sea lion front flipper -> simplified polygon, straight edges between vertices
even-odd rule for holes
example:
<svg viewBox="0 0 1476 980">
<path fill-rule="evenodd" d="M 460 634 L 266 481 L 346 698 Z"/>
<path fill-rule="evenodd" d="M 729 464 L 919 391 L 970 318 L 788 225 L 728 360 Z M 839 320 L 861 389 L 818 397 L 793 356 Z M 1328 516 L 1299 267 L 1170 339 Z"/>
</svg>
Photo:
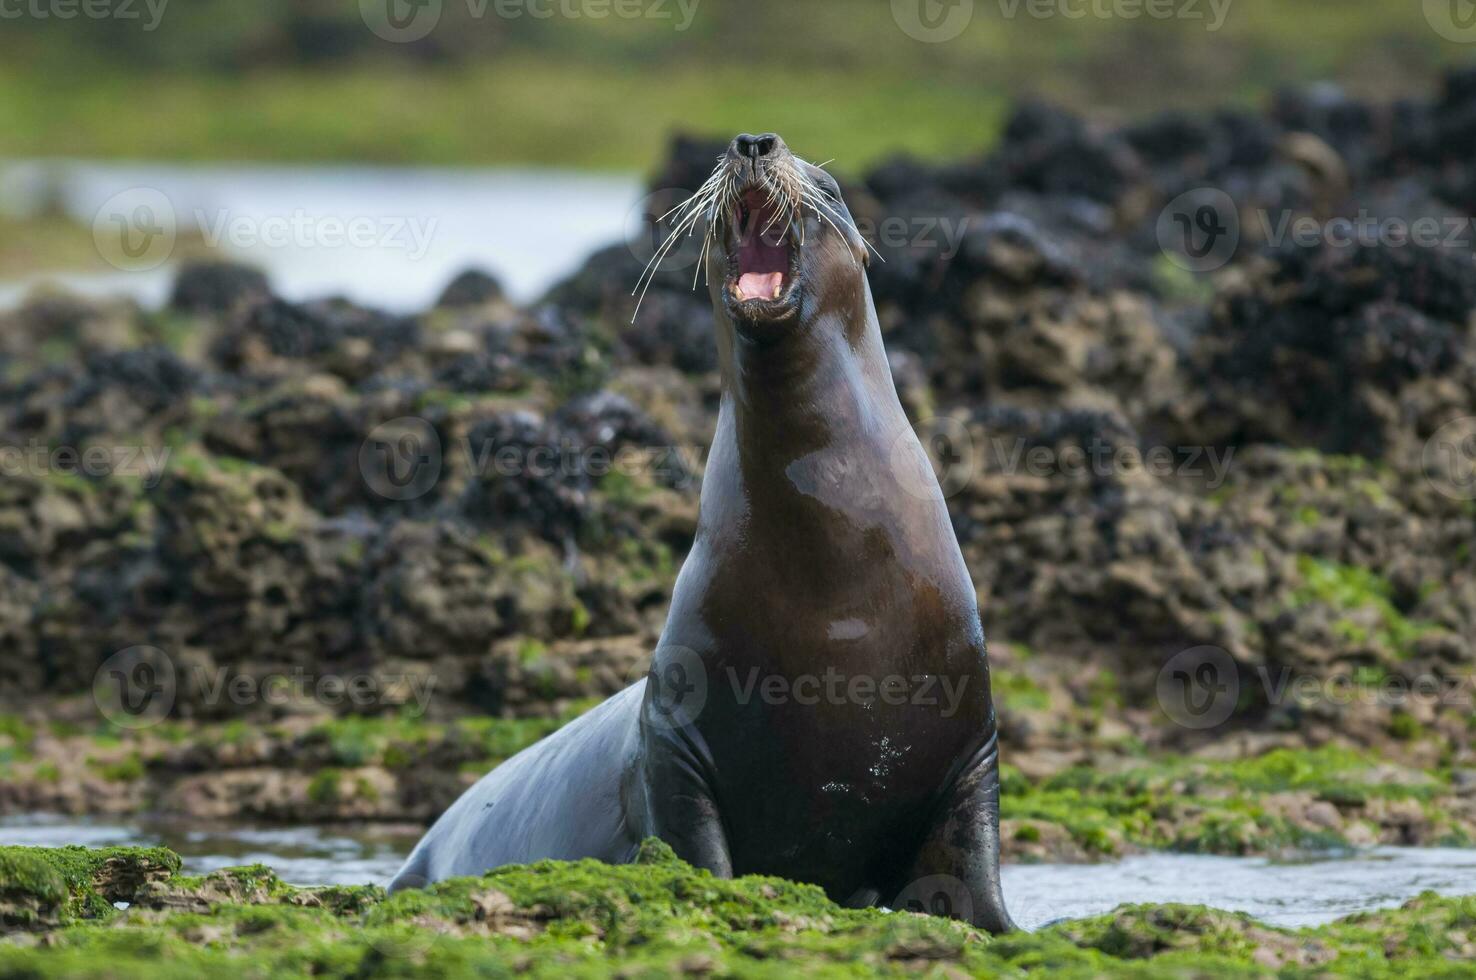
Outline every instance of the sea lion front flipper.
<svg viewBox="0 0 1476 980">
<path fill-rule="evenodd" d="M 665 841 L 682 860 L 722 878 L 734 877 L 726 830 L 712 788 L 712 761 L 707 746 L 697 727 L 648 690 L 641 714 L 640 731 L 642 744 L 640 825 L 644 836 L 655 836 Z"/>
<path fill-rule="evenodd" d="M 939 808 L 892 907 L 965 919 L 995 935 L 1017 929 L 1004 903 L 1000 879 L 998 746 L 997 735 L 991 737 L 962 771 Z"/>
</svg>

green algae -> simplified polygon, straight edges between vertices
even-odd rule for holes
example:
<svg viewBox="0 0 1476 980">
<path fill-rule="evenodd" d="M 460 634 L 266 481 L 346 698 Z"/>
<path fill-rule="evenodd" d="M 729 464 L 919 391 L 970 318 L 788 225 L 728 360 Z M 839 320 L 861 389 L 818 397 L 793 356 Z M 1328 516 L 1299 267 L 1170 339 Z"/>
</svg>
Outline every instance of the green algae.
<svg viewBox="0 0 1476 980">
<path fill-rule="evenodd" d="M 1372 570 L 1302 555 L 1298 557 L 1297 568 L 1303 583 L 1292 593 L 1293 608 L 1319 604 L 1345 614 L 1362 612 L 1372 615 L 1374 623 L 1370 626 L 1346 617 L 1337 620 L 1333 627 L 1341 638 L 1355 644 L 1369 644 L 1397 659 L 1408 659 L 1417 640 L 1438 628 L 1430 624 L 1412 621 L 1395 606 L 1393 587 L 1389 581 Z"/>
<path fill-rule="evenodd" d="M 196 878 L 177 874 L 178 859 L 157 851 L 0 849 L 0 894 L 26 893 L 54 904 L 98 887 L 88 875 L 111 861 L 164 869 L 127 889 L 127 910 L 108 909 L 107 922 L 76 916 L 62 923 L 6 923 L 10 937 L 0 937 L 0 977 L 249 977 L 636 976 L 1014 976 L 1259 977 L 1468 975 L 1475 961 L 1476 899 L 1423 895 L 1398 909 L 1360 914 L 1319 928 L 1291 931 L 1265 926 L 1239 914 L 1186 905 L 1136 905 L 1029 933 L 992 937 L 959 922 L 906 913 L 841 908 L 815 887 L 765 876 L 723 880 L 683 864 L 661 842 L 647 841 L 632 864 L 612 867 L 592 861 L 540 862 L 388 896 L 378 887 L 293 888 L 262 866 L 228 869 Z"/>
<path fill-rule="evenodd" d="M 115 912 L 114 902 L 129 901 L 137 888 L 150 881 L 165 879 L 179 871 L 180 857 L 167 849 L 122 847 L 92 848 L 78 846 L 57 848 L 0 847 L 0 921 L 23 926 L 62 924 L 88 919 L 106 919 Z"/>
<path fill-rule="evenodd" d="M 1349 842 L 1334 830 L 1309 826 L 1268 805 L 1269 796 L 1329 803 L 1356 812 L 1373 800 L 1411 800 L 1422 804 L 1430 820 L 1451 827 L 1443 840 L 1462 844 L 1470 836 L 1440 805 L 1453 791 L 1447 775 L 1409 771 L 1399 781 L 1384 780 L 1377 759 L 1349 750 L 1327 747 L 1315 750 L 1276 750 L 1251 759 L 1213 762 L 1176 757 L 1148 760 L 1113 773 L 1094 766 L 1072 767 L 1043 780 L 1030 781 L 1011 766 L 1002 767 L 1002 813 L 1008 820 L 1058 824 L 1090 855 L 1113 856 L 1131 847 L 1201 853 L 1244 854 L 1346 847 Z"/>
</svg>

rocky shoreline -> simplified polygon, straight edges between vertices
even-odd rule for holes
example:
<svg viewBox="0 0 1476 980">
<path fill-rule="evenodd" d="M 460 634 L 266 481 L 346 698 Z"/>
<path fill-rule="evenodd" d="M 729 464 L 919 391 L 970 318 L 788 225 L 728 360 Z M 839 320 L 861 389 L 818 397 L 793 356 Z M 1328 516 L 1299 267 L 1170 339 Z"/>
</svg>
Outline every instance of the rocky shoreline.
<svg viewBox="0 0 1476 980">
<path fill-rule="evenodd" d="M 1475 833 L 1472 669 L 1476 662 L 1476 265 L 1469 236 L 1413 237 L 1423 218 L 1447 232 L 1476 205 L 1476 72 L 1462 72 L 1427 100 L 1370 106 L 1326 88 L 1285 94 L 1264 112 L 1170 115 L 1112 128 L 1041 105 L 1022 105 L 987 156 L 946 165 L 899 159 L 845 185 L 851 208 L 882 254 L 870 273 L 899 391 L 936 459 L 991 639 L 1006 750 L 1006 849 L 1012 858 L 1090 859 L 1155 846 L 1245 854 L 1321 844 L 1469 842 Z M 512 306 L 489 275 L 466 273 L 423 316 L 395 317 L 337 300 L 290 304 L 258 272 L 228 265 L 187 266 L 162 310 L 39 294 L 0 322 L 0 812 L 183 813 L 210 819 L 427 821 L 475 775 L 641 674 L 696 524 L 697 494 L 718 392 L 706 294 L 690 291 L 691 267 L 659 274 L 636 323 L 630 323 L 641 250 L 617 243 L 529 308 Z M 112 657 L 141 648 L 167 702 L 152 716 L 120 715 L 102 694 Z M 711 143 L 677 140 L 652 189 L 696 187 L 717 151 Z M 1217 682 L 1208 719 L 1169 682 L 1210 668 Z M 1171 241 L 1181 213 L 1191 227 L 1235 224 L 1234 243 Z M 1342 242 L 1366 215 L 1383 231 Z"/>
<path fill-rule="evenodd" d="M 378 886 L 295 889 L 261 866 L 227 869 L 196 878 L 179 874 L 179 857 L 166 850 L 0 848 L 0 975 L 34 977 L 192 977 L 234 974 L 329 977 L 488 975 L 558 976 L 661 975 L 1012 976 L 1039 971 L 1066 977 L 1301 976 L 1455 976 L 1476 958 L 1476 899 L 1422 895 L 1393 910 L 1357 914 L 1326 926 L 1293 931 L 1268 927 L 1242 915 L 1183 905 L 1125 905 L 1110 914 L 996 938 L 952 920 L 907 911 L 851 910 L 834 905 L 816 888 L 772 878 L 717 880 L 678 861 L 660 841 L 647 841 L 633 866 L 547 862 L 454 881 L 388 898 Z"/>
</svg>

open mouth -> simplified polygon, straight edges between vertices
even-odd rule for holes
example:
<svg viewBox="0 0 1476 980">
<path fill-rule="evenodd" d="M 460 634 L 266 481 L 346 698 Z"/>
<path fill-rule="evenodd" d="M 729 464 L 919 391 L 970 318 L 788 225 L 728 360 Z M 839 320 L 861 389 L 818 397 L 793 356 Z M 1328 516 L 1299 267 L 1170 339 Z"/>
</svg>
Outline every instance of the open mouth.
<svg viewBox="0 0 1476 980">
<path fill-rule="evenodd" d="M 744 307 L 782 303 L 790 293 L 797 277 L 798 247 L 797 218 L 763 190 L 750 190 L 741 196 L 733 216 L 732 232 L 737 238 L 729 244 L 730 272 L 727 290 L 730 301 Z"/>
</svg>

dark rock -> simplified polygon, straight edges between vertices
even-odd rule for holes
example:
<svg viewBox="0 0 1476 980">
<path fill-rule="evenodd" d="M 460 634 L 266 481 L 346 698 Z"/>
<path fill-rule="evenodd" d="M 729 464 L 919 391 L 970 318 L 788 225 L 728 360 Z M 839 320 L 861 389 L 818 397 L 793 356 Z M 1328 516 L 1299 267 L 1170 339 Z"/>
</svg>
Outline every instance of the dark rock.
<svg viewBox="0 0 1476 980">
<path fill-rule="evenodd" d="M 227 315 L 271 297 L 271 290 L 265 274 L 254 268 L 233 263 L 215 262 L 189 262 L 182 267 L 176 278 L 170 300 L 170 307 L 186 313 Z"/>
</svg>

